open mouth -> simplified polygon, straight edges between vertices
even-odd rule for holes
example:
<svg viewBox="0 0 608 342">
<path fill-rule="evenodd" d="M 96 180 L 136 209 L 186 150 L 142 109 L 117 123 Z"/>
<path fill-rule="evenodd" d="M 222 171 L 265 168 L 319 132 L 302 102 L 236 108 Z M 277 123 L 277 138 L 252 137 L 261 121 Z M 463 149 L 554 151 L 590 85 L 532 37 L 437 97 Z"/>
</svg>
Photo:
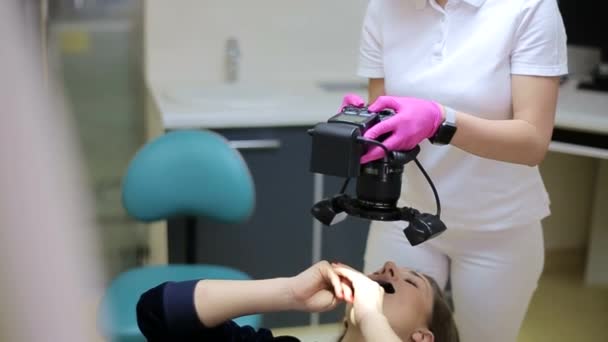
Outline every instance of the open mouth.
<svg viewBox="0 0 608 342">
<path fill-rule="evenodd" d="M 392 284 L 388 282 L 381 281 L 377 281 L 378 284 L 384 289 L 385 293 L 390 294 L 396 293 L 395 292 L 395 290 Z"/>
</svg>

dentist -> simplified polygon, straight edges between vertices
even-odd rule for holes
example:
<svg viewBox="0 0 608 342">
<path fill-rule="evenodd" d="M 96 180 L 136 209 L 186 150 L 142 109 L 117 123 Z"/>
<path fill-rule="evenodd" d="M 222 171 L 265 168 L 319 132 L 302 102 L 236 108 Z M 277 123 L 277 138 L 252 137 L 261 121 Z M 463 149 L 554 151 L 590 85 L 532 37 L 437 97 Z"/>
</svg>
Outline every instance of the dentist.
<svg viewBox="0 0 608 342">
<path fill-rule="evenodd" d="M 444 234 L 417 247 L 410 246 L 403 233 L 404 222 L 372 222 L 365 254 L 365 273 L 378 268 L 387 259 L 395 260 L 399 266 L 413 268 L 432 276 L 444 287 L 450 278 L 457 323 L 462 341 L 515 342 L 544 265 L 544 250 L 541 220 L 550 214 L 549 199 L 537 166 L 545 157 L 553 130 L 560 76 L 567 73 L 566 35 L 556 0 L 370 0 L 363 25 L 358 74 L 369 79 L 369 108 L 374 111 L 390 108 L 397 112 L 394 117 L 373 127 L 365 135 L 371 139 L 392 131 L 385 143 L 390 150 L 405 150 L 421 144 L 420 160 L 434 181 L 442 201 L 442 219 L 449 228 Z M 408 164 L 404 176 L 401 205 L 412 206 L 426 212 L 435 211 L 433 196 L 421 175 Z M 375 147 L 362 157 L 362 164 L 382 157 L 383 151 Z M 364 105 L 364 100 L 354 95 L 346 95 L 342 105 Z"/>
</svg>

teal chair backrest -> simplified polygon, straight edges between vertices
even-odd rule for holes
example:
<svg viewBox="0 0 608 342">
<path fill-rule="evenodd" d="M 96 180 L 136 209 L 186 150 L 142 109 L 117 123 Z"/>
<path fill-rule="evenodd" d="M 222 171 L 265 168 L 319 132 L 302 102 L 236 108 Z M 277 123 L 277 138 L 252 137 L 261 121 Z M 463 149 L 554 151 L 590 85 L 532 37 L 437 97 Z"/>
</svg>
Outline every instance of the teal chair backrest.
<svg viewBox="0 0 608 342">
<path fill-rule="evenodd" d="M 254 209 L 255 197 L 253 180 L 248 168 L 238 151 L 232 148 L 223 137 L 210 131 L 192 130 L 181 130 L 167 133 L 147 143 L 132 159 L 124 177 L 122 187 L 123 205 L 130 216 L 137 220 L 146 222 L 157 221 L 180 216 L 194 216 L 225 223 L 241 223 L 251 215 Z M 111 283 L 100 305 L 99 325 L 104 336 L 113 341 L 126 342 L 137 342 L 145 340 L 137 328 L 135 308 L 139 296 L 146 290 L 163 282 L 205 278 L 242 280 L 251 278 L 245 273 L 230 267 L 208 264 L 172 265 L 148 266 L 124 272 Z M 236 318 L 237 323 L 258 328 L 262 322 L 260 314 Z M 219 260 L 205 260 L 209 262 L 222 262 Z"/>
<path fill-rule="evenodd" d="M 141 221 L 147 222 L 161 220 L 177 216 L 199 216 L 209 220 L 226 223 L 237 223 L 245 221 L 253 212 L 255 200 L 254 185 L 251 175 L 239 152 L 230 147 L 226 140 L 218 134 L 208 131 L 185 130 L 170 132 L 159 137 L 144 146 L 136 155 L 130 164 L 123 181 L 123 204 L 129 215 Z"/>
</svg>

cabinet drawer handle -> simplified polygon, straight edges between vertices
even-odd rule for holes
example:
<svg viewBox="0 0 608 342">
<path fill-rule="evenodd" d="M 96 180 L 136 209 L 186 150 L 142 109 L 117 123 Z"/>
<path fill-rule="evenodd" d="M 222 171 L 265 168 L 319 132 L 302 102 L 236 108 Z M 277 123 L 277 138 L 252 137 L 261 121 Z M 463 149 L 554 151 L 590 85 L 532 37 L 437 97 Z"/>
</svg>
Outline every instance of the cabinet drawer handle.
<svg viewBox="0 0 608 342">
<path fill-rule="evenodd" d="M 280 140 L 272 139 L 260 139 L 258 140 L 233 140 L 229 141 L 229 145 L 233 148 L 241 150 L 256 150 L 273 149 L 277 149 L 281 147 L 281 143 Z"/>
</svg>

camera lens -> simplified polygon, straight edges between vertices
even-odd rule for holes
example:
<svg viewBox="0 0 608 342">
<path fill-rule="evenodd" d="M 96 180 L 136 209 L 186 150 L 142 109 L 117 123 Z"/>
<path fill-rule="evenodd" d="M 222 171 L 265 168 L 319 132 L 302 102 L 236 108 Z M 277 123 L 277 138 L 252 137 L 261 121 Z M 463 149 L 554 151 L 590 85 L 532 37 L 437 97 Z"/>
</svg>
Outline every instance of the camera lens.
<svg viewBox="0 0 608 342">
<path fill-rule="evenodd" d="M 357 179 L 357 187 L 356 189 L 357 197 L 361 205 L 376 209 L 394 209 L 401 194 L 401 182 L 403 170 L 403 166 L 391 164 L 382 160 L 378 160 L 362 166 L 360 175 Z"/>
</svg>

